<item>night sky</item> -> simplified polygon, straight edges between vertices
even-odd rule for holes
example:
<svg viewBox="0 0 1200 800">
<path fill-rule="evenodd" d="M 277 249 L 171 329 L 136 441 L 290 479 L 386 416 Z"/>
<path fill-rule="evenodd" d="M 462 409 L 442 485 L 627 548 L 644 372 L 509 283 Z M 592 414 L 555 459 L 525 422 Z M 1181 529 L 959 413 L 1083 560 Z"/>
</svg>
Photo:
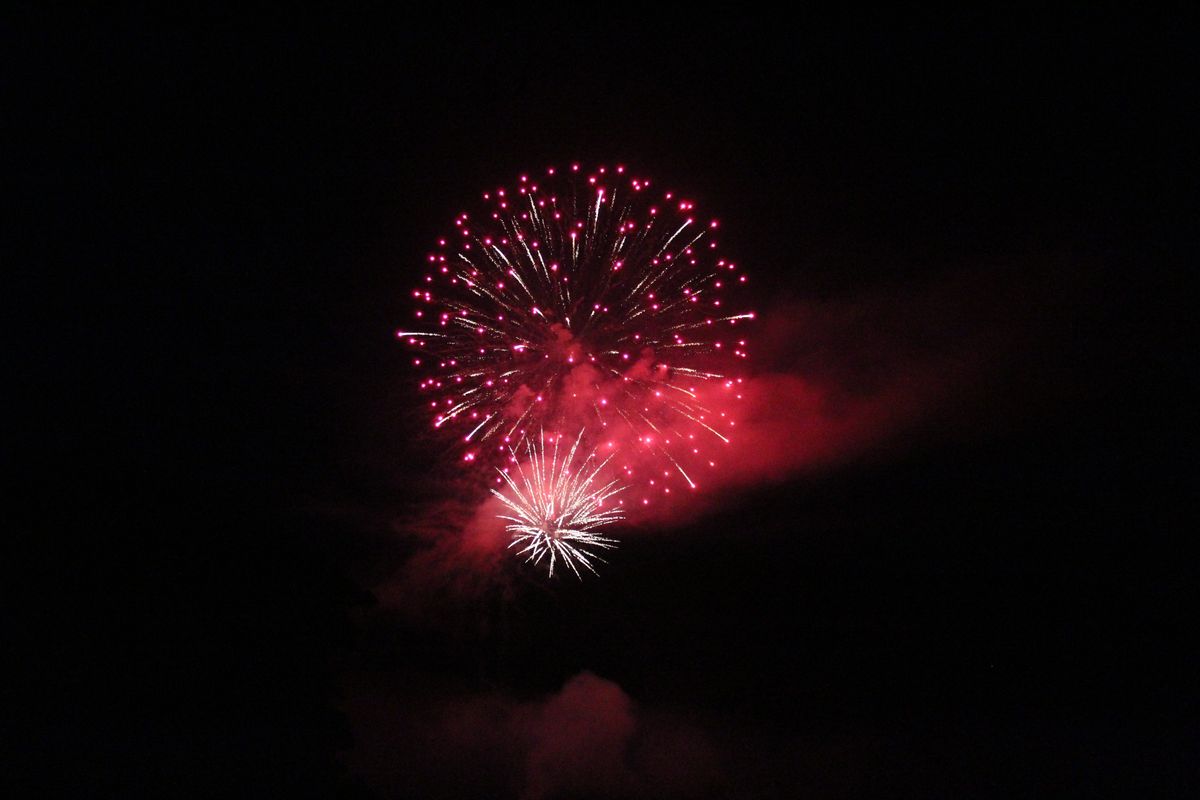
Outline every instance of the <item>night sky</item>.
<svg viewBox="0 0 1200 800">
<path fill-rule="evenodd" d="M 668 20 L 594 5 L 558 15 L 516 8 L 489 20 L 397 10 L 390 18 L 206 15 L 190 19 L 19 14 L 5 32 L 7 235 L 10 409 L 9 656 L 21 676 L 8 682 L 19 796 L 475 798 L 1194 797 L 1199 781 L 1194 343 L 1187 336 L 1196 216 L 1182 207 L 1198 167 L 1188 117 L 1196 30 L 1170 18 L 1074 17 L 772 19 L 762 12 L 683 10 Z M 722 220 L 723 245 L 753 276 L 755 362 L 780 437 L 798 450 L 705 499 L 690 518 L 629 526 L 599 577 L 550 579 L 510 559 L 482 568 L 457 528 L 472 504 L 423 418 L 408 355 L 395 339 L 425 252 L 484 188 L 570 161 L 626 164 L 697 197 Z"/>
</svg>

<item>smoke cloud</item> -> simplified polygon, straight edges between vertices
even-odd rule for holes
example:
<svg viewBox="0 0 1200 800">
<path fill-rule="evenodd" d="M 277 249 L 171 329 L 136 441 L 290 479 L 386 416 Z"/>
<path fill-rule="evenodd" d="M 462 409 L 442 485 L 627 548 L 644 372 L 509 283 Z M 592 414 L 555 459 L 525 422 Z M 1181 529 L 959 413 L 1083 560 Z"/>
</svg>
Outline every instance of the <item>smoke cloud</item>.
<svg viewBox="0 0 1200 800">
<path fill-rule="evenodd" d="M 729 441 L 705 444 L 714 466 L 694 476 L 695 491 L 679 484 L 647 500 L 640 485 L 623 495 L 632 525 L 620 530 L 622 536 L 648 535 L 664 527 L 679 527 L 721 506 L 736 503 L 745 489 L 794 480 L 858 463 L 888 459 L 950 439 L 994 435 L 1041 403 L 1070 391 L 1071 342 L 1079 336 L 1093 297 L 1078 269 L 1053 261 L 1020 268 L 993 268 L 962 272 L 925 286 L 883 289 L 851 298 L 782 301 L 760 313 L 756 329 L 747 329 L 753 371 L 739 383 L 699 386 L 699 400 L 729 425 Z M 402 527 L 423 544 L 395 580 L 382 590 L 385 602 L 412 610 L 452 595 L 474 595 L 506 583 L 504 565 L 511 561 L 496 499 L 488 497 L 474 507 L 457 499 Z M 613 464 L 643 474 L 671 469 L 658 455 L 632 446 L 615 429 L 607 445 L 622 454 Z M 597 384 L 591 366 L 579 365 L 578 390 Z M 465 495 L 481 497 L 486 493 L 474 485 Z"/>
<path fill-rule="evenodd" d="M 721 783 L 721 759 L 710 734 L 673 714 L 641 708 L 618 684 L 584 671 L 570 678 L 557 694 L 523 701 L 501 692 L 426 695 L 422 697 L 403 697 L 375 686 L 359 700 L 352 698 L 350 712 L 357 724 L 373 731 L 348 758 L 351 766 L 383 797 L 407 796 L 416 788 L 426 797 L 513 796 L 528 800 L 545 800 L 558 797 L 664 798 L 709 796 Z"/>
</svg>

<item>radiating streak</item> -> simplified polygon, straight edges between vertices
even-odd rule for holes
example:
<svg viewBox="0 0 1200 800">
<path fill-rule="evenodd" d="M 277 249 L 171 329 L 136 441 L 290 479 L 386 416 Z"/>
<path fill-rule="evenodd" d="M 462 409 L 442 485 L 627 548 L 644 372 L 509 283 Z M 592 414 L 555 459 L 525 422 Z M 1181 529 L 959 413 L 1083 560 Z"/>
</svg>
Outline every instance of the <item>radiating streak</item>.
<svg viewBox="0 0 1200 800">
<path fill-rule="evenodd" d="M 660 448 L 661 452 L 669 459 L 678 471 L 684 478 L 692 489 L 697 488 L 695 484 L 675 458 L 664 448 Z"/>
<path fill-rule="evenodd" d="M 493 413 L 484 418 L 465 438 L 466 441 L 470 441 L 475 434 L 490 420 L 496 415 Z"/>
</svg>

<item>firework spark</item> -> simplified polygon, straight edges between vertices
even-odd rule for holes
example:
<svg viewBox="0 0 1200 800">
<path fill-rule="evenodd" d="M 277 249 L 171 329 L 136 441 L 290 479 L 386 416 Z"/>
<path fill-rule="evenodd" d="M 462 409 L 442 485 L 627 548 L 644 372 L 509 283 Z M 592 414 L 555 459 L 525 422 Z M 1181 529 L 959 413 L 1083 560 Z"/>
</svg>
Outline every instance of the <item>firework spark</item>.
<svg viewBox="0 0 1200 800">
<path fill-rule="evenodd" d="M 516 452 L 510 450 L 510 460 L 515 466 L 517 478 L 513 478 L 507 469 L 498 470 L 512 495 L 491 490 L 516 516 L 504 514 L 498 516 L 510 522 L 505 528 L 513 537 L 509 547 L 519 547 L 517 555 L 525 555 L 528 562 L 539 564 L 548 556 L 549 575 L 553 576 L 556 563 L 562 561 L 580 578 L 577 563 L 595 574 L 592 560 L 604 561 L 588 548 L 613 549 L 617 540 L 595 533 L 595 529 L 624 518 L 619 507 L 604 509 L 605 502 L 624 490 L 615 479 L 605 482 L 599 476 L 612 457 L 599 460 L 594 450 L 576 466 L 575 459 L 584 434 L 581 430 L 574 443 L 560 461 L 559 442 L 562 436 L 552 436 L 553 446 L 548 453 L 544 433 L 537 444 L 527 438 L 522 440 L 526 462 L 523 467 Z"/>
<path fill-rule="evenodd" d="M 464 212 L 455 219 L 455 235 L 440 240 L 420 284 L 413 291 L 415 324 L 396 335 L 414 348 L 413 364 L 428 371 L 421 382 L 435 429 L 455 429 L 463 446 L 463 462 L 491 465 L 506 457 L 508 446 L 536 428 L 586 427 L 590 441 L 604 442 L 626 482 L 667 493 L 681 479 L 692 490 L 701 472 L 717 465 L 706 448 L 728 443 L 734 423 L 730 402 L 739 397 L 742 378 L 730 374 L 749 351 L 736 326 L 755 317 L 751 311 L 730 310 L 722 293 L 748 281 L 735 263 L 716 255 L 717 220 L 700 221 L 694 202 L 626 173 L 624 166 L 586 171 L 576 164 L 565 170 L 548 169 L 540 179 L 522 175 L 515 186 L 483 193 L 488 209 L 477 219 Z"/>
</svg>

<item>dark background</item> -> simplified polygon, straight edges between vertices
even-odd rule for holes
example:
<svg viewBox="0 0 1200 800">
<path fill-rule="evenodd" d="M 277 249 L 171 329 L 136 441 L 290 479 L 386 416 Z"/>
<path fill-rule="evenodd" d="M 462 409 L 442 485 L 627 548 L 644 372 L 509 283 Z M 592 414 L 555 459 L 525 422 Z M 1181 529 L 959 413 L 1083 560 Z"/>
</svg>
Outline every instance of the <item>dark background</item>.
<svg viewBox="0 0 1200 800">
<path fill-rule="evenodd" d="M 284 14 L 258 19 L 16 15 L 4 32 L 10 292 L 7 372 L 19 403 L 7 417 L 12 459 L 9 659 L 23 667 L 9 686 L 19 747 L 13 777 L 32 795 L 370 796 L 368 782 L 338 759 L 373 734 L 344 712 L 360 670 L 393 671 L 408 685 L 541 697 L 584 669 L 616 682 L 638 702 L 723 722 L 722 740 L 771 751 L 735 759 L 726 780 L 748 797 L 1190 796 L 1198 787 L 1194 511 L 1194 350 L 1185 333 L 1196 219 L 1179 203 L 1198 166 L 1185 120 L 1196 98 L 1186 80 L 1195 30 L 1169 17 L 1144 21 L 1096 11 L 1076 18 L 903 16 L 819 21 L 694 8 L 665 19 L 591 6 L 571 16 L 515 10 L 494 19 L 431 19 L 414 9 L 376 20 Z M 528 169 L 572 160 L 625 162 L 678 183 L 721 213 L 730 248 L 770 292 L 813 303 L 936 280 L 970 264 L 1066 260 L 1087 277 L 1079 326 L 1028 356 L 1057 381 L 1051 400 L 1018 379 L 1004 402 L 1007 422 L 948 440 L 918 437 L 900 456 L 762 489 L 670 536 L 633 539 L 599 580 L 529 592 L 478 613 L 506 623 L 472 628 L 469 608 L 451 625 L 418 630 L 384 611 L 369 588 L 410 553 L 392 522 L 420 507 L 437 447 L 414 438 L 412 382 L 393 339 L 417 258 L 478 190 Z M 410 797 L 468 796 L 462 774 L 407 786 Z"/>
</svg>

